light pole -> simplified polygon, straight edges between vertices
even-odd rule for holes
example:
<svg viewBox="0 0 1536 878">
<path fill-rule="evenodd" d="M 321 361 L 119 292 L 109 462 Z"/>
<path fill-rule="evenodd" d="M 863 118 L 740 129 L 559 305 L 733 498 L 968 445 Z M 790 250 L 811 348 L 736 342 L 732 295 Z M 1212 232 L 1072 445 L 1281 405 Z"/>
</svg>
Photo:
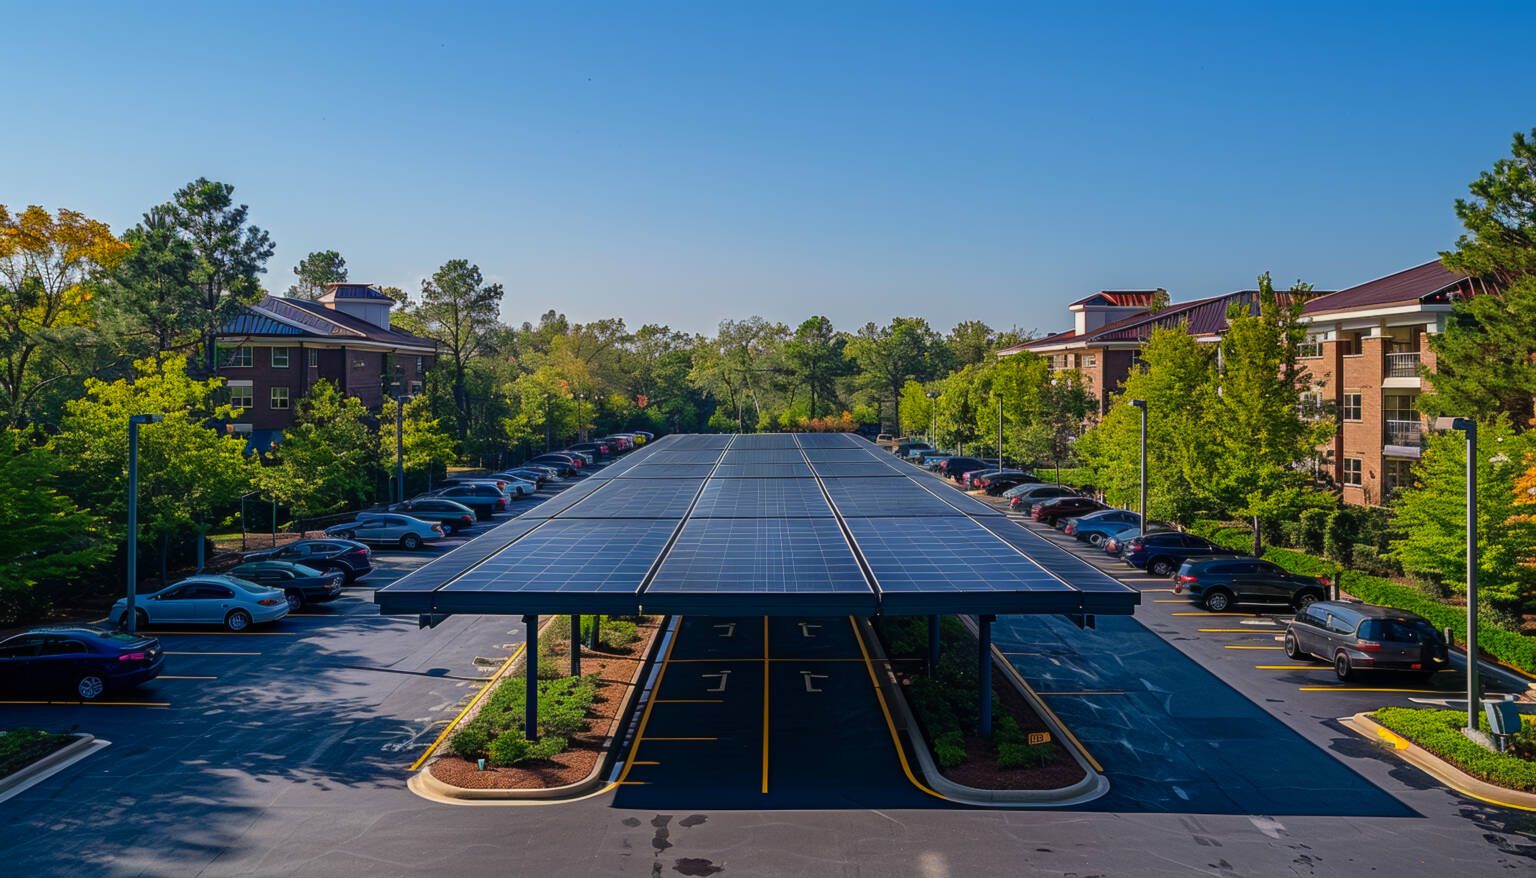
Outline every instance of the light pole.
<svg viewBox="0 0 1536 878">
<path fill-rule="evenodd" d="M 1003 456 L 1003 433 L 1004 429 L 1003 412 L 1003 400 L 1000 394 L 998 397 L 998 422 L 997 445 L 998 469 L 1004 469 Z"/>
<path fill-rule="evenodd" d="M 1442 417 L 1435 420 L 1436 428 L 1442 430 L 1457 430 L 1464 433 L 1466 440 L 1466 466 L 1465 470 L 1466 494 L 1466 542 L 1465 553 L 1467 597 L 1467 637 L 1466 650 L 1467 672 L 1467 731 L 1476 732 L 1478 728 L 1477 717 L 1480 704 L 1480 687 L 1478 661 L 1476 577 L 1477 551 L 1476 508 L 1476 480 L 1477 424 L 1472 418 Z"/>
<path fill-rule="evenodd" d="M 1140 528 L 1144 537 L 1146 533 L 1147 522 L 1147 401 L 1139 399 L 1130 400 L 1131 405 L 1140 410 L 1140 450 L 1139 505 Z"/>
<path fill-rule="evenodd" d="M 395 399 L 397 404 L 396 435 L 396 463 L 395 474 L 397 502 L 404 503 L 403 438 L 403 425 L 404 409 L 407 402 L 412 398 L 408 395 L 397 395 Z"/>
<path fill-rule="evenodd" d="M 934 391 L 929 391 L 925 394 L 930 401 L 930 425 L 928 441 L 931 447 L 934 440 L 936 417 L 936 405 L 934 402 L 937 398 L 939 394 Z"/>
<path fill-rule="evenodd" d="M 141 425 L 159 422 L 164 418 L 159 414 L 141 414 L 128 417 L 128 480 L 126 570 L 127 586 L 126 609 L 122 620 L 130 634 L 136 632 L 136 589 L 138 546 L 138 445 L 139 429 Z"/>
</svg>

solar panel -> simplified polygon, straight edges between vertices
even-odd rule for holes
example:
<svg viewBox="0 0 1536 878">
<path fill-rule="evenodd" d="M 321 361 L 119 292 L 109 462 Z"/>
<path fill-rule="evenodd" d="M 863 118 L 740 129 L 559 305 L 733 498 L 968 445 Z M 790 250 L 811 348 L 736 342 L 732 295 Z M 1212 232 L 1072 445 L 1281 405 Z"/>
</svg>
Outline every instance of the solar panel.
<svg viewBox="0 0 1536 878">
<path fill-rule="evenodd" d="M 800 449 L 739 449 L 733 448 L 725 452 L 720 461 L 725 464 L 782 463 L 800 463 L 805 460 Z"/>
<path fill-rule="evenodd" d="M 608 484 L 606 481 L 589 478 L 565 488 L 552 497 L 543 501 L 519 517 L 538 519 L 551 518 Z"/>
<path fill-rule="evenodd" d="M 707 481 L 690 518 L 699 518 L 832 517 L 832 512 L 816 482 L 811 479 L 793 479 L 718 478 Z"/>
<path fill-rule="evenodd" d="M 560 519 L 577 518 L 599 519 L 606 518 L 667 518 L 680 519 L 686 514 L 701 486 L 700 480 L 691 479 L 625 479 L 616 480 L 602 491 L 586 498 L 559 514 Z"/>
<path fill-rule="evenodd" d="M 812 478 L 812 471 L 803 461 L 799 463 L 761 463 L 739 464 L 721 464 L 715 471 L 713 475 L 718 478 Z"/>
<path fill-rule="evenodd" d="M 910 479 L 860 478 L 828 478 L 823 480 L 828 492 L 841 515 L 850 517 L 938 516 L 962 514 Z"/>
<path fill-rule="evenodd" d="M 678 450 L 658 451 L 648 454 L 639 461 L 643 464 L 669 463 L 674 464 L 714 464 L 719 460 L 721 455 L 718 450 Z"/>
<path fill-rule="evenodd" d="M 849 518 L 846 522 L 885 597 L 889 612 L 912 611 L 916 602 L 902 603 L 902 594 L 923 598 L 923 604 L 938 599 L 947 605 L 964 607 L 993 606 L 996 612 L 1007 612 L 1010 604 L 1002 599 L 1003 593 L 1024 593 L 1032 606 L 1058 606 L 1057 612 L 1071 612 L 1079 606 L 1075 590 L 973 520 L 962 516 L 923 518 Z"/>
<path fill-rule="evenodd" d="M 796 438 L 801 446 L 805 448 L 830 448 L 856 446 L 869 443 L 850 435 L 843 433 L 802 433 L 796 434 Z"/>
<path fill-rule="evenodd" d="M 812 447 L 804 450 L 805 455 L 812 463 L 823 462 L 855 462 L 877 461 L 881 460 L 869 451 L 856 448 L 834 448 Z"/>
<path fill-rule="evenodd" d="M 702 449 L 725 449 L 730 443 L 733 436 L 720 434 L 682 434 L 663 438 L 672 440 L 670 447 L 678 449 L 687 449 L 691 450 Z"/>
<path fill-rule="evenodd" d="M 714 468 L 714 464 L 652 463 L 641 463 L 619 474 L 616 478 L 625 479 L 641 478 L 652 479 L 695 478 L 701 480 L 709 475 Z"/>
<path fill-rule="evenodd" d="M 533 591 L 574 596 L 583 592 L 634 593 L 676 529 L 677 520 L 600 520 L 554 519 L 496 554 L 445 587 L 447 592 L 507 592 Z"/>
<path fill-rule="evenodd" d="M 794 436 L 790 434 L 773 434 L 739 434 L 734 437 L 730 446 L 731 450 L 746 449 L 793 449 L 798 447 Z"/>
<path fill-rule="evenodd" d="M 902 477 L 907 474 L 900 470 L 879 461 L 870 461 L 864 462 L 852 461 L 850 462 L 818 462 L 813 464 L 817 474 L 823 477 Z"/>
<path fill-rule="evenodd" d="M 688 521 L 641 599 L 649 607 L 661 593 L 716 592 L 776 593 L 798 597 L 809 594 L 839 592 L 873 595 L 836 522 L 829 518 L 798 519 L 705 519 Z"/>
</svg>

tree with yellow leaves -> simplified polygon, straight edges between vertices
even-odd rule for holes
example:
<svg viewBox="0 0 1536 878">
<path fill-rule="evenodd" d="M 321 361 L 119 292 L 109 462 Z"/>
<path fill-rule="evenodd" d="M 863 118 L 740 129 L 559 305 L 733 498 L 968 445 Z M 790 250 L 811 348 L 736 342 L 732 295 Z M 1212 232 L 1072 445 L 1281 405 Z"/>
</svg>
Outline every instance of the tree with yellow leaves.
<svg viewBox="0 0 1536 878">
<path fill-rule="evenodd" d="M 0 422 L 9 427 L 25 423 L 30 405 L 42 389 L 76 374 L 77 352 L 90 328 L 92 285 L 102 269 L 111 268 L 130 248 L 114 236 L 106 224 L 65 208 L 53 214 L 35 204 L 15 215 L 0 203 L 0 410 Z"/>
</svg>

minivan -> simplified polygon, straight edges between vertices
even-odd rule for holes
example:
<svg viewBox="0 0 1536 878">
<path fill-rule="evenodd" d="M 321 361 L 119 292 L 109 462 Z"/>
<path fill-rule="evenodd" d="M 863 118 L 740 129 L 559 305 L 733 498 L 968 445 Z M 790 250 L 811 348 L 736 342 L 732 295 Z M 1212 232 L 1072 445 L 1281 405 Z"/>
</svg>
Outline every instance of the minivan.
<svg viewBox="0 0 1536 878">
<path fill-rule="evenodd" d="M 1288 624 L 1284 638 L 1284 650 L 1290 658 L 1300 660 L 1317 659 L 1332 662 L 1338 679 L 1348 681 L 1360 670 L 1397 670 L 1428 678 L 1437 671 L 1450 667 L 1445 640 L 1431 623 L 1419 616 L 1400 610 L 1350 601 L 1317 601 L 1300 610 Z"/>
</svg>

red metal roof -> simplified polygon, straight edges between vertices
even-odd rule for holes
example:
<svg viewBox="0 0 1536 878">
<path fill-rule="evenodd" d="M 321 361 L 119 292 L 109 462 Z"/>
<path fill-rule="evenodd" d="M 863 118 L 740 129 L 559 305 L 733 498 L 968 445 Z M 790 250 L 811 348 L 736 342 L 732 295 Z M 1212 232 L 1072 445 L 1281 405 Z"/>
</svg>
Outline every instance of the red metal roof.
<svg viewBox="0 0 1536 878">
<path fill-rule="evenodd" d="M 1312 300 L 1304 307 L 1304 313 L 1313 314 L 1400 304 L 1418 303 L 1444 293 L 1468 280 L 1468 274 L 1450 271 L 1438 260 L 1429 262 Z"/>
<path fill-rule="evenodd" d="M 1174 327 L 1187 322 L 1189 332 L 1197 337 L 1223 333 L 1228 327 L 1227 315 L 1229 306 L 1238 302 L 1252 314 L 1257 314 L 1259 306 L 1258 290 L 1242 290 L 1187 302 L 1171 304 L 1155 313 L 1136 314 L 1107 324 L 1081 336 L 1074 331 L 1062 332 L 999 352 L 1005 354 L 1071 341 L 1080 341 L 1085 345 L 1114 342 L 1139 342 L 1145 340 L 1154 329 Z M 1276 291 L 1281 303 L 1289 302 L 1292 296 L 1308 299 L 1332 294 L 1325 291 L 1302 293 Z"/>
<path fill-rule="evenodd" d="M 1160 289 L 1153 290 L 1102 290 L 1070 303 L 1068 307 L 1092 304 L 1113 307 L 1149 307 L 1158 295 L 1167 291 Z"/>
</svg>

